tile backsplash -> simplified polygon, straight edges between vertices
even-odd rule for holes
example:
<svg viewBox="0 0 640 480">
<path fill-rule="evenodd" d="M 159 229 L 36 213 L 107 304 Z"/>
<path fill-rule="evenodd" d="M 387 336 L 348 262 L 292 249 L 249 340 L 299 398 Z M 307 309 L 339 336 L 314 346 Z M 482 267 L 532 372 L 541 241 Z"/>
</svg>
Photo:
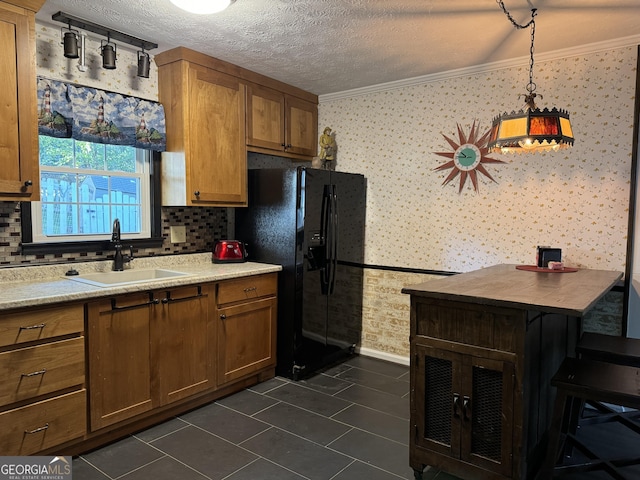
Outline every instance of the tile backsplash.
<svg viewBox="0 0 640 480">
<path fill-rule="evenodd" d="M 145 256 L 210 252 L 214 242 L 227 236 L 227 208 L 179 207 L 162 207 L 162 229 L 163 245 L 159 248 L 148 248 L 136 250 L 136 255 L 141 257 Z M 68 262 L 104 259 L 113 252 L 82 252 L 58 254 L 32 255 L 23 255 L 21 251 L 21 238 L 22 232 L 20 220 L 20 211 L 22 204 L 15 202 L 0 202 L 0 266 L 5 267 L 9 266 L 47 264 L 61 262 Z M 182 243 L 170 243 L 170 226 L 186 226 L 186 241 Z"/>
</svg>

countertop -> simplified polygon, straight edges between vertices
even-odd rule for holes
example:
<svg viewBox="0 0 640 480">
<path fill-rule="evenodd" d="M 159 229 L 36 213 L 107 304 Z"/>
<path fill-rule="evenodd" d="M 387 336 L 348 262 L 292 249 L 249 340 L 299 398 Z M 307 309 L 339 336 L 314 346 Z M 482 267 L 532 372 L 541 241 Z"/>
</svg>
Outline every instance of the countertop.
<svg viewBox="0 0 640 480">
<path fill-rule="evenodd" d="M 252 262 L 219 264 L 211 263 L 211 253 L 175 255 L 136 258 L 131 263 L 131 269 L 145 269 L 160 268 L 183 272 L 189 275 L 150 282 L 104 287 L 93 286 L 75 281 L 65 277 L 65 272 L 72 268 L 83 274 L 111 270 L 113 261 L 105 261 L 8 268 L 0 268 L 0 310 L 46 305 L 60 302 L 79 301 L 120 294 L 174 287 L 196 283 L 213 282 L 229 279 L 281 271 L 281 265 L 265 264 Z"/>
<path fill-rule="evenodd" d="M 402 292 L 416 296 L 476 303 L 480 304 L 538 310 L 544 312 L 557 313 L 581 317 L 622 278 L 622 272 L 601 270 L 581 269 L 576 272 L 534 272 L 515 269 L 516 265 L 502 264 L 470 272 L 433 280 L 424 283 L 403 288 Z"/>
</svg>

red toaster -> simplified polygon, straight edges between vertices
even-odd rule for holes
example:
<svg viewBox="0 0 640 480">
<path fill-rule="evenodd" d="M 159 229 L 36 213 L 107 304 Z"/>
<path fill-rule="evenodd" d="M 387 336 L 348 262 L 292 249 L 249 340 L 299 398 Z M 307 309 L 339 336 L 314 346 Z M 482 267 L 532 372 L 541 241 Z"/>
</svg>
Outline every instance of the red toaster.
<svg viewBox="0 0 640 480">
<path fill-rule="evenodd" d="M 247 256 L 246 245 L 242 242 L 235 240 L 221 240 L 216 242 L 214 246 L 212 259 L 213 263 L 222 263 L 247 262 Z"/>
</svg>

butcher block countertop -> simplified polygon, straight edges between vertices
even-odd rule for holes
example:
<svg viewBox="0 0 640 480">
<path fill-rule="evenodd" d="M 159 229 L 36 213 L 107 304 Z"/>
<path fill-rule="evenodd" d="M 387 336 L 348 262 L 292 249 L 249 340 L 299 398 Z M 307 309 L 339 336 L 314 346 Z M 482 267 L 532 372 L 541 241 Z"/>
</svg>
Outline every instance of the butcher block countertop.
<svg viewBox="0 0 640 480">
<path fill-rule="evenodd" d="M 502 264 L 483 269 L 433 280 L 420 284 L 404 287 L 401 292 L 415 296 L 498 306 L 539 310 L 543 312 L 557 313 L 581 317 L 623 277 L 621 272 L 601 270 L 580 269 L 575 272 L 535 272 L 516 269 L 516 265 Z"/>
<path fill-rule="evenodd" d="M 175 255 L 135 258 L 131 263 L 131 269 L 152 269 L 159 268 L 183 272 L 189 275 L 141 283 L 100 287 L 78 282 L 67 278 L 64 274 L 71 269 L 75 269 L 81 274 L 85 274 L 111 270 L 114 261 L 104 261 L 36 266 L 4 268 L 0 269 L 0 310 L 38 306 L 62 302 L 87 300 L 107 296 L 177 287 L 196 283 L 213 282 L 229 279 L 281 271 L 281 265 L 264 264 L 251 262 L 218 264 L 212 263 L 211 253 Z"/>
</svg>

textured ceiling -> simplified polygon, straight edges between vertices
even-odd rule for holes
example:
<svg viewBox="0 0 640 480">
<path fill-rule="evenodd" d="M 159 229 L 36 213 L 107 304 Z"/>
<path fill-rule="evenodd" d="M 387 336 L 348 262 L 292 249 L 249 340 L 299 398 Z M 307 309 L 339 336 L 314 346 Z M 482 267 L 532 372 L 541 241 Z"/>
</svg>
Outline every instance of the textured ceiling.
<svg viewBox="0 0 640 480">
<path fill-rule="evenodd" d="M 178 46 L 185 46 L 296 86 L 316 94 L 326 94 L 478 65 L 529 56 L 529 30 L 518 30 L 513 27 L 494 0 L 238 0 L 222 13 L 202 16 L 181 11 L 168 0 L 48 0 L 36 17 L 40 22 L 61 26 L 50 17 L 59 11 L 159 44 L 152 54 Z M 640 3 L 636 0 L 504 0 L 506 6 L 518 22 L 527 23 L 532 6 L 537 8 L 535 47 L 537 54 L 630 37 L 629 44 L 640 43 Z"/>
</svg>

